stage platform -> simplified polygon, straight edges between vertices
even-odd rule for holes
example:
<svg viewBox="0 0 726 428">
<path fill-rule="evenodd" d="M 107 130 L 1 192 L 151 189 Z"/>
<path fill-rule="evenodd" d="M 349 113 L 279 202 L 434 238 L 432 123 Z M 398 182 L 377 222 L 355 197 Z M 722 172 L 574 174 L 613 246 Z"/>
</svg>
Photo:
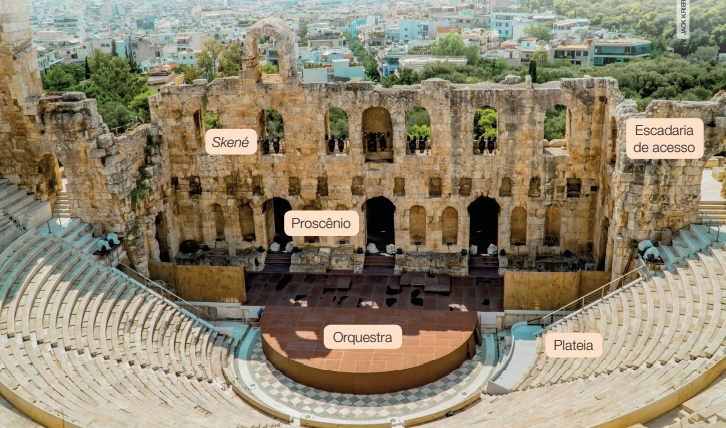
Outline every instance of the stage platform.
<svg viewBox="0 0 726 428">
<path fill-rule="evenodd" d="M 476 312 L 367 309 L 275 307 L 267 306 L 261 319 L 262 344 L 267 359 L 279 370 L 292 380 L 311 387 L 333 392 L 355 394 L 384 394 L 419 387 L 438 380 L 447 375 L 476 353 L 475 338 L 478 323 Z M 395 324 L 401 326 L 403 333 L 403 345 L 400 349 L 352 350 L 330 350 L 323 345 L 323 329 L 330 324 Z"/>
<path fill-rule="evenodd" d="M 331 272 L 326 274 L 245 272 L 245 281 L 247 296 L 247 306 L 277 306 L 319 308 L 414 310 L 423 310 L 487 312 L 503 312 L 503 277 L 463 277 L 451 276 L 448 292 L 429 287 L 427 291 L 425 283 L 419 285 L 407 284 L 405 275 L 374 275 Z M 330 283 L 346 277 L 352 277 L 351 282 L 331 289 Z"/>
</svg>

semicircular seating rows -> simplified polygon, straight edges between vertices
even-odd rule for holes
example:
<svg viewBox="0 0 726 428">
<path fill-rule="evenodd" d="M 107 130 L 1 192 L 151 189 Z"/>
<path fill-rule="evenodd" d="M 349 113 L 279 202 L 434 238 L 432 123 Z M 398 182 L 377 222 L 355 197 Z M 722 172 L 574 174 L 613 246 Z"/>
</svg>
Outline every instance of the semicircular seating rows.
<svg viewBox="0 0 726 428">
<path fill-rule="evenodd" d="M 644 365 L 649 367 L 658 362 L 689 360 L 699 358 L 711 358 L 726 343 L 726 328 L 722 328 L 726 317 L 726 252 L 723 248 L 726 237 L 723 233 L 717 242 L 715 233 L 708 233 L 708 226 L 692 225 L 690 230 L 682 230 L 670 246 L 660 245 L 661 254 L 680 254 L 680 260 L 668 259 L 670 269 L 621 289 L 598 302 L 549 327 L 538 337 L 537 354 L 528 373 L 512 390 L 520 390 L 586 378 Z M 548 358 L 544 351 L 544 339 L 548 332 L 593 332 L 603 334 L 604 353 L 596 359 Z"/>
<path fill-rule="evenodd" d="M 91 255 L 97 241 L 92 236 L 90 226 L 74 219 L 65 227 L 58 227 L 51 233 L 29 229 L 0 253 L 0 392 L 18 408 L 33 408 L 39 423 L 62 419 L 67 426 L 98 427 L 124 426 L 229 427 L 276 424 L 276 420 L 257 411 L 235 395 L 223 376 L 223 366 L 227 364 L 227 356 L 237 346 L 237 340 L 218 333 L 210 325 L 187 314 L 117 270 L 109 267 Z"/>
</svg>

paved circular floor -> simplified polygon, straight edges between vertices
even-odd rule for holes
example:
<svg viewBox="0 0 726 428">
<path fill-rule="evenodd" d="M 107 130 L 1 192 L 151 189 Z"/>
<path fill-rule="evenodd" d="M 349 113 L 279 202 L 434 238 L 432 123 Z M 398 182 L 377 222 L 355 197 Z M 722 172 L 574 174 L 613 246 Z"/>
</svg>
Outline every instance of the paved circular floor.
<svg viewBox="0 0 726 428">
<path fill-rule="evenodd" d="M 401 420 L 433 414 L 449 408 L 480 394 L 496 362 L 494 357 L 486 355 L 486 345 L 478 347 L 476 356 L 442 379 L 419 388 L 394 393 L 375 395 L 360 395 L 332 393 L 305 386 L 292 381 L 268 362 L 262 348 L 259 329 L 249 334 L 257 335 L 252 341 L 246 340 L 249 346 L 239 346 L 236 362 L 241 375 L 239 380 L 244 384 L 246 377 L 248 390 L 262 401 L 278 410 L 297 417 L 308 419 L 352 421 L 371 421 L 385 419 L 390 422 L 392 418 Z"/>
</svg>

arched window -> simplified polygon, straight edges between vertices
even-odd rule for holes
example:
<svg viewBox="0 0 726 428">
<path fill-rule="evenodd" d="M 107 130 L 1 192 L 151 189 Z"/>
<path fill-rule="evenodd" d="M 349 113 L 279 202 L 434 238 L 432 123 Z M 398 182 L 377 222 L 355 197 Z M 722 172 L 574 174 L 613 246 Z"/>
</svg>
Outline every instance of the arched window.
<svg viewBox="0 0 726 428">
<path fill-rule="evenodd" d="M 164 262 L 168 262 L 170 261 L 167 231 L 167 226 L 165 218 L 162 213 L 158 213 L 155 219 L 155 238 L 158 244 L 159 248 L 159 261 Z"/>
<path fill-rule="evenodd" d="M 527 235 L 527 212 L 525 208 L 521 207 L 516 207 L 512 212 L 510 226 L 511 234 L 510 243 L 514 246 L 522 246 L 526 245 Z"/>
<path fill-rule="evenodd" d="M 413 107 L 406 112 L 407 139 L 408 145 L 406 153 L 410 155 L 417 153 L 428 153 L 427 150 L 430 149 L 431 139 L 431 123 L 430 116 L 427 110 L 421 107 Z M 414 146 L 411 146 L 410 142 L 414 142 Z"/>
<path fill-rule="evenodd" d="M 249 204 L 243 204 L 240 206 L 239 217 L 241 232 L 241 234 L 244 241 L 251 242 L 255 240 L 255 228 L 254 221 L 253 210 Z"/>
<path fill-rule="evenodd" d="M 499 191 L 499 196 L 502 197 L 507 197 L 512 195 L 512 190 L 511 179 L 507 177 L 503 177 L 501 185 Z"/>
<path fill-rule="evenodd" d="M 348 153 L 349 125 L 348 117 L 345 111 L 336 107 L 330 107 L 325 117 L 326 123 L 326 138 L 324 142 L 326 152 L 330 155 L 344 153 Z"/>
<path fill-rule="evenodd" d="M 373 162 L 388 163 L 393 162 L 393 151 L 392 122 L 390 114 L 385 108 L 379 107 L 370 107 L 363 112 L 362 121 L 362 130 L 363 134 L 362 139 L 364 151 L 367 162 Z"/>
<path fill-rule="evenodd" d="M 489 106 L 483 108 L 477 109 L 474 115 L 473 126 L 473 146 L 474 154 L 479 154 L 490 153 L 489 148 L 493 151 L 496 147 L 498 122 L 498 115 L 497 110 Z"/>
<path fill-rule="evenodd" d="M 560 246 L 561 217 L 561 212 L 559 207 L 555 205 L 550 205 L 545 212 L 545 228 L 544 245 L 549 246 Z"/>
<path fill-rule="evenodd" d="M 550 108 L 546 111 L 544 125 L 544 139 L 549 140 L 566 139 L 568 130 L 569 114 L 567 107 L 558 104 Z"/>
<path fill-rule="evenodd" d="M 442 243 L 446 245 L 449 243 L 456 244 L 458 236 L 458 212 L 455 208 L 451 207 L 447 207 L 443 212 L 442 219 Z"/>
<path fill-rule="evenodd" d="M 213 204 L 211 208 L 212 208 L 212 216 L 214 221 L 215 229 L 215 235 L 217 241 L 225 241 L 225 221 L 223 212 L 219 204 Z"/>
<path fill-rule="evenodd" d="M 416 205 L 410 209 L 410 230 L 411 242 L 414 243 L 418 242 L 421 244 L 425 244 L 426 240 L 426 215 L 424 207 Z"/>
</svg>

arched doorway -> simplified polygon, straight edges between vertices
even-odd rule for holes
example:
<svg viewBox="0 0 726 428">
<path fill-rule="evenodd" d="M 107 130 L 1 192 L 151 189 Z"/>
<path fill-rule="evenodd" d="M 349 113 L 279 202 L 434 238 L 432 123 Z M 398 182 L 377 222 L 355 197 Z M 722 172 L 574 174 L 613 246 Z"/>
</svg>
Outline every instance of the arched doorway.
<svg viewBox="0 0 726 428">
<path fill-rule="evenodd" d="M 385 251 L 385 245 L 395 244 L 394 216 L 395 210 L 395 206 L 391 201 L 384 197 L 376 197 L 366 201 L 364 209 L 365 209 L 366 220 L 367 242 L 375 244 L 379 251 Z"/>
<path fill-rule="evenodd" d="M 211 208 L 213 218 L 215 227 L 215 240 L 220 242 L 225 240 L 225 223 L 224 214 L 220 205 L 214 203 Z"/>
<path fill-rule="evenodd" d="M 284 217 L 286 212 L 291 210 L 291 206 L 289 202 L 281 198 L 275 197 L 265 202 L 263 209 L 263 214 L 265 218 L 265 223 L 269 244 L 276 242 L 284 249 L 285 245 L 293 239 L 290 236 L 286 235 L 284 229 Z"/>
<path fill-rule="evenodd" d="M 241 233 L 243 240 L 247 242 L 251 242 L 255 240 L 255 230 L 253 210 L 249 204 L 241 204 L 239 213 Z"/>
<path fill-rule="evenodd" d="M 155 219 L 155 230 L 156 228 L 155 238 L 158 244 L 159 250 L 159 260 L 162 262 L 170 262 L 168 241 L 167 234 L 167 225 L 165 217 L 162 213 L 158 213 Z"/>
<path fill-rule="evenodd" d="M 498 220 L 500 209 L 499 205 L 494 199 L 486 197 L 479 197 L 469 205 L 467 210 L 469 214 L 470 226 L 469 241 L 470 245 L 477 245 L 479 252 L 481 253 L 486 251 L 490 244 L 498 245 Z"/>
</svg>

